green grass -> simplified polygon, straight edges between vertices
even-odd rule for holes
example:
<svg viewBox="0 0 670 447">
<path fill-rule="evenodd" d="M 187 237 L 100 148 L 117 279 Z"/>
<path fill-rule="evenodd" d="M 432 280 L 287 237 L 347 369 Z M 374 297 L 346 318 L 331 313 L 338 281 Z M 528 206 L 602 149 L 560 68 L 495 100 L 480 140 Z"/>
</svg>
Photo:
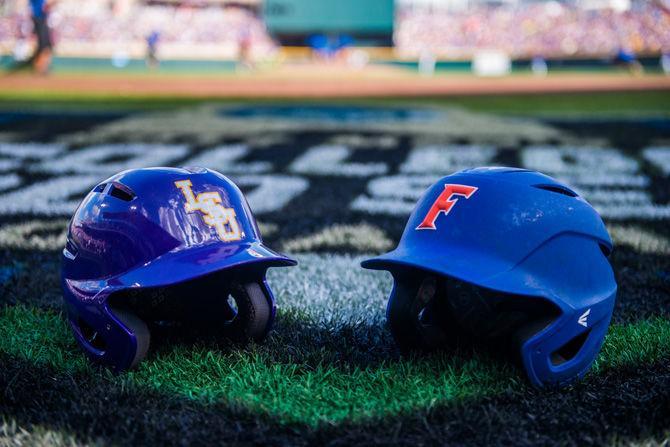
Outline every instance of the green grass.
<svg viewBox="0 0 670 447">
<path fill-rule="evenodd" d="M 163 109 L 196 105 L 205 102 L 215 102 L 223 104 L 322 104 L 335 104 L 369 106 L 420 106 L 461 107 L 472 111 L 516 115 L 580 116 L 597 114 L 607 116 L 670 116 L 670 90 L 658 91 L 603 93 L 575 93 L 520 95 L 498 95 L 426 98 L 349 99 L 345 98 L 321 100 L 309 99 L 293 99 L 271 100 L 245 99 L 205 100 L 197 98 L 162 96 L 98 94 L 75 92 L 29 91 L 22 92 L 0 91 L 0 110 L 28 109 L 33 110 L 66 110 L 89 109 L 112 110 L 146 110 Z"/>
<path fill-rule="evenodd" d="M 87 374 L 129 389 L 152 389 L 166 395 L 176 395 L 209 403 L 222 402 L 270 415 L 285 423 L 305 423 L 313 426 L 349 420 L 354 421 L 406 413 L 412 410 L 499 394 L 505 390 L 526 387 L 525 382 L 514 369 L 479 354 L 458 354 L 450 356 L 445 353 L 410 359 L 390 359 L 367 365 L 349 365 L 332 362 L 325 346 L 316 343 L 299 348 L 309 350 L 314 361 L 305 361 L 303 356 L 280 355 L 281 361 L 272 352 L 279 350 L 289 352 L 297 348 L 287 344 L 281 333 L 272 335 L 267 343 L 243 349 L 219 348 L 207 343 L 164 345 L 135 371 L 119 375 L 91 367 L 79 351 L 62 316 L 55 312 L 16 306 L 0 310 L 0 352 L 68 374 Z M 612 327 L 592 374 L 640 363 L 653 363 L 670 355 L 670 322 L 660 317 L 625 326 L 616 325 Z M 279 331 L 292 329 L 290 321 L 299 317 L 283 314 L 279 318 L 286 323 Z"/>
<path fill-rule="evenodd" d="M 443 357 L 433 359 L 383 363 L 374 367 L 342 371 L 337 366 L 326 364 L 313 368 L 297 364 L 272 364 L 265 354 L 257 352 L 236 352 L 224 354 L 200 348 L 180 348 L 171 352 L 127 375 L 125 379 L 134 384 L 148 385 L 162 391 L 213 401 L 226 399 L 254 410 L 266 412 L 285 422 L 301 422 L 312 424 L 323 422 L 332 423 L 347 419 L 356 420 L 406 412 L 418 407 L 424 408 L 434 404 L 478 396 L 483 392 L 499 392 L 511 380 L 510 375 L 476 359 L 459 362 Z"/>
<path fill-rule="evenodd" d="M 670 353 L 670 321 L 658 317 L 653 319 L 640 321 L 629 325 L 611 325 L 605 343 L 593 367 L 593 371 L 597 372 L 615 368 L 621 368 L 626 366 L 646 363 L 650 364 L 667 357 Z"/>
<path fill-rule="evenodd" d="M 629 115 L 638 117 L 642 115 L 670 115 L 670 90 L 660 91 L 588 93 L 571 93 L 524 95 L 496 95 L 448 98 L 435 100 L 434 103 L 441 105 L 457 105 L 473 111 L 519 115 L 585 115 L 596 114 L 609 116 L 614 115 Z"/>
</svg>

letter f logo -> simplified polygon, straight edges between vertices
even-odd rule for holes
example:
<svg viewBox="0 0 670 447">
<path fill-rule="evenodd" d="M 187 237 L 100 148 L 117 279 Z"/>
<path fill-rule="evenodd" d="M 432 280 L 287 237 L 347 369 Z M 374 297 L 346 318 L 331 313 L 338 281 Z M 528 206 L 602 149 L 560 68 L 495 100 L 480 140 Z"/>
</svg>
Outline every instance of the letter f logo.
<svg viewBox="0 0 670 447">
<path fill-rule="evenodd" d="M 458 198 L 453 196 L 462 196 L 468 199 L 476 192 L 478 188 L 470 186 L 457 184 L 444 184 L 445 188 L 435 201 L 424 218 L 420 225 L 416 227 L 416 230 L 422 230 L 427 229 L 434 230 L 436 229 L 435 222 L 440 213 L 448 214 L 458 200 Z"/>
</svg>

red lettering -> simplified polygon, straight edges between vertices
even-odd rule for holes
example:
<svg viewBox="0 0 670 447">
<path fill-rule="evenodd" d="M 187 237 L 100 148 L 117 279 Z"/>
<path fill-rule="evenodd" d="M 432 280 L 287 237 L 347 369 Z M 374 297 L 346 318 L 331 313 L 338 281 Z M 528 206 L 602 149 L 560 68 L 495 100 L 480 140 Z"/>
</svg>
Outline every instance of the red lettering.
<svg viewBox="0 0 670 447">
<path fill-rule="evenodd" d="M 435 201 L 424 218 L 420 225 L 416 227 L 416 230 L 429 229 L 436 230 L 435 222 L 440 213 L 448 214 L 458 200 L 458 198 L 453 196 L 462 196 L 468 199 L 479 188 L 465 185 L 453 184 L 445 184 L 445 188 Z"/>
</svg>

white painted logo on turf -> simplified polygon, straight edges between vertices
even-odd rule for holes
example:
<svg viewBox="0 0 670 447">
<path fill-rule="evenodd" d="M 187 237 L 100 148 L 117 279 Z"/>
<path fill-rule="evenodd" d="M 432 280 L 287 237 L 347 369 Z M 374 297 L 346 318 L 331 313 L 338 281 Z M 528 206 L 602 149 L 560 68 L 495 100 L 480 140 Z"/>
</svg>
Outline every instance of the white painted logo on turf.
<svg viewBox="0 0 670 447">
<path fill-rule="evenodd" d="M 28 185 L 7 193 L 0 195 L 0 215 L 9 215 L 25 213 L 30 214 L 57 215 L 71 215 L 75 210 L 81 199 L 89 189 L 100 181 L 99 176 L 81 175 L 71 175 L 69 176 L 57 177 Z M 73 196 L 80 196 L 73 200 Z"/>
<path fill-rule="evenodd" d="M 648 148 L 643 151 L 643 155 L 645 159 L 655 165 L 666 175 L 670 175 L 670 146 L 666 146 L 662 147 L 652 147 Z"/>
<path fill-rule="evenodd" d="M 249 155 L 250 151 L 249 147 L 245 144 L 233 144 L 229 145 L 221 145 L 206 151 L 188 160 L 185 164 L 187 166 L 206 166 L 217 170 L 227 175 L 231 174 L 242 173 L 244 174 L 268 172 L 272 170 L 272 163 L 265 161 L 244 162 L 238 161 Z"/>
<path fill-rule="evenodd" d="M 65 149 L 65 145 L 57 144 L 25 143 L 4 143 L 0 142 L 0 171 L 4 172 L 12 170 L 16 170 L 25 162 L 29 160 L 41 160 L 48 159 L 57 155 Z"/>
<path fill-rule="evenodd" d="M 290 171 L 301 174 L 322 175 L 353 177 L 366 177 L 374 175 L 381 175 L 387 173 L 388 167 L 385 162 L 369 162 L 365 163 L 345 162 L 352 154 L 352 150 L 348 147 L 336 145 L 331 146 L 320 146 L 312 147 L 294 161 L 289 168 Z"/>
<path fill-rule="evenodd" d="M 412 149 L 404 163 L 400 167 L 400 172 L 408 174 L 425 174 L 429 173 L 441 176 L 447 173 L 469 168 L 488 165 L 497 154 L 497 150 L 494 146 L 474 145 L 431 145 L 429 146 L 422 146 Z"/>
<path fill-rule="evenodd" d="M 591 309 L 589 308 L 580 316 L 578 320 L 578 324 L 582 325 L 582 326 L 586 327 L 588 326 L 587 319 L 590 313 Z"/>
<path fill-rule="evenodd" d="M 267 213 L 281 210 L 293 199 L 309 189 L 309 181 L 301 177 L 295 176 L 263 174 L 264 175 L 247 175 L 234 177 L 235 182 L 240 186 L 247 187 L 253 187 L 253 190 L 249 191 L 246 196 L 248 202 L 254 213 Z"/>
<path fill-rule="evenodd" d="M 371 180 L 368 184 L 366 193 L 359 195 L 351 204 L 351 209 L 371 214 L 404 215 L 409 215 L 414 208 L 417 200 L 421 197 L 427 188 L 446 173 L 474 167 L 488 165 L 497 154 L 497 150 L 492 146 L 470 145 L 433 145 L 422 146 L 412 149 L 404 163 L 400 166 L 400 170 L 403 174 L 398 175 L 378 177 Z"/>
<path fill-rule="evenodd" d="M 650 183 L 650 178 L 640 172 L 640 164 L 636 159 L 612 148 L 573 146 L 529 146 L 521 152 L 523 166 L 554 176 L 573 187 L 595 207 L 603 217 L 614 220 L 634 218 L 651 219 L 666 219 L 670 217 L 670 205 L 654 203 L 653 197 L 646 189 Z M 644 152 L 649 162 L 658 163 L 663 162 L 663 152 L 653 151 Z"/>
<path fill-rule="evenodd" d="M 178 159 L 190 153 L 187 145 L 170 145 L 158 144 L 130 143 L 128 144 L 118 144 L 96 145 L 83 148 L 79 150 L 71 151 L 57 157 L 42 160 L 41 163 L 30 166 L 30 172 L 43 172 L 62 175 L 67 173 L 86 174 L 95 174 L 99 176 L 111 175 L 124 170 L 150 166 L 170 166 L 173 160 Z"/>
</svg>

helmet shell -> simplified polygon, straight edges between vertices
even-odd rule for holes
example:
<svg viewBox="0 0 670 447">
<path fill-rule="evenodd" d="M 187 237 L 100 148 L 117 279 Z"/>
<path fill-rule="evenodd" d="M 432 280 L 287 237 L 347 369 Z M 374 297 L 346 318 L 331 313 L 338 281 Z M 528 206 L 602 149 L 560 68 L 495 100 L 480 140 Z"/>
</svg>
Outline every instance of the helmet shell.
<svg viewBox="0 0 670 447">
<path fill-rule="evenodd" d="M 560 316 L 525 343 L 522 349 L 522 358 L 531 381 L 537 385 L 566 382 L 585 373 L 601 346 L 612 313 L 617 287 L 607 256 L 612 249 L 612 242 L 601 218 L 592 206 L 568 187 L 539 172 L 513 168 L 477 168 L 462 171 L 442 178 L 427 190 L 412 213 L 397 248 L 389 253 L 363 262 L 362 267 L 397 272 L 410 268 L 425 270 L 504 293 L 548 300 L 560 309 Z M 589 331 L 588 337 L 578 354 L 571 360 L 556 366 L 550 359 L 553 352 L 584 331 Z"/>
<path fill-rule="evenodd" d="M 256 273 L 263 283 L 267 267 L 296 265 L 295 261 L 275 252 L 264 246 L 254 217 L 241 191 L 227 178 L 218 172 L 202 168 L 145 168 L 121 172 L 100 183 L 82 201 L 70 222 L 66 246 L 63 251 L 61 281 L 65 302 L 75 334 L 79 341 L 83 339 L 76 319 L 83 318 L 89 326 L 104 332 L 108 343 L 123 343 L 133 339 L 133 335 L 108 307 L 107 300 L 112 293 L 132 289 L 169 286 L 219 271 L 242 267 Z M 113 353 L 98 352 L 82 343 L 90 355 L 123 369 L 132 358 L 106 358 Z"/>
</svg>

